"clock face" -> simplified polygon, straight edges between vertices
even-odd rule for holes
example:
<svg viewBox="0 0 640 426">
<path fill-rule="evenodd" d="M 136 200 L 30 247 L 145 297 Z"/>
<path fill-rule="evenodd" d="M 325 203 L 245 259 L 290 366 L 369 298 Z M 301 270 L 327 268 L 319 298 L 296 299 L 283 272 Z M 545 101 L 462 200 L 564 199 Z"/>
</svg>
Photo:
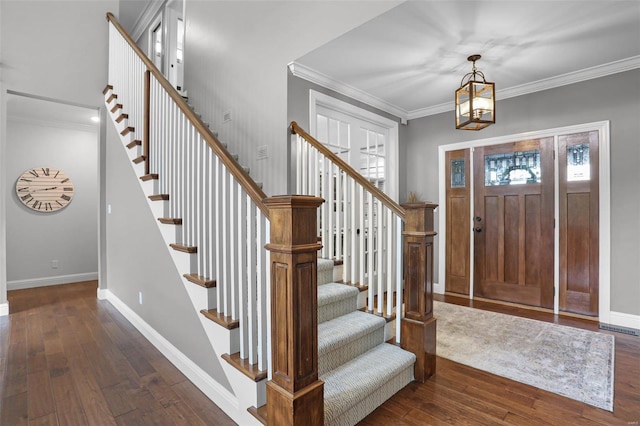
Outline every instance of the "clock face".
<svg viewBox="0 0 640 426">
<path fill-rule="evenodd" d="M 18 197 L 23 204 L 32 209 L 41 212 L 51 212 L 59 210 L 63 208 L 69 204 L 74 194 L 74 185 L 66 174 L 62 171 L 57 169 L 45 167 L 41 167 L 25 171 L 18 179 L 16 183 L 16 192 Z"/>
</svg>

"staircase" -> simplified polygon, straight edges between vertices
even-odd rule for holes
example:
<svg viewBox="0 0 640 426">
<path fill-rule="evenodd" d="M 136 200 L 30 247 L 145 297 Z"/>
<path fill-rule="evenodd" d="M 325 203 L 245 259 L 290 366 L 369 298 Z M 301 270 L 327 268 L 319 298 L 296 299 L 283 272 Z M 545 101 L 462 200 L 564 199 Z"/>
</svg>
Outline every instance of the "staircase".
<svg viewBox="0 0 640 426">
<path fill-rule="evenodd" d="M 413 380 L 413 368 L 416 358 L 414 354 L 384 341 L 386 320 L 381 317 L 358 310 L 358 298 L 360 290 L 356 287 L 334 282 L 324 270 L 333 270 L 333 260 L 318 259 L 318 365 L 319 379 L 324 382 L 324 398 L 325 424 L 334 425 L 354 425 L 386 400 Z"/>
<path fill-rule="evenodd" d="M 295 208 L 283 214 L 278 200 L 269 199 L 230 153 L 129 38 L 110 13 L 110 83 L 104 91 L 105 103 L 162 234 L 211 345 L 212 355 L 224 358 L 226 380 L 232 385 L 237 411 L 229 413 L 238 423 L 354 425 L 413 379 L 423 380 L 433 373 L 435 350 L 426 354 L 424 348 L 435 341 L 435 321 L 431 314 L 430 284 L 432 280 L 432 217 L 434 204 L 404 205 L 413 219 L 406 221 L 404 247 L 398 241 L 405 210 L 395 204 L 395 213 L 387 213 L 377 193 L 362 192 L 361 200 L 374 209 L 379 225 L 370 216 L 360 237 L 344 236 L 350 242 L 344 249 L 338 242 L 350 222 L 321 211 L 319 231 L 314 222 L 315 210 L 296 227 L 282 218 L 296 218 Z M 416 298 L 403 300 L 401 267 L 392 262 L 404 252 L 405 260 L 413 265 L 405 280 L 405 290 Z M 321 235 L 325 248 L 322 253 L 332 260 L 317 259 L 316 235 Z M 331 199 L 326 202 L 333 211 L 346 210 L 348 203 Z M 319 409 L 309 405 L 305 396 L 320 393 Z M 334 258 L 344 262 L 344 275 L 336 271 Z M 394 310 L 403 304 L 406 314 L 401 326 L 400 313 Z M 307 211 L 314 197 L 303 198 L 302 203 Z M 367 256 L 354 254 L 368 247 Z M 283 245 L 283 237 L 289 238 L 290 246 Z M 333 190 L 331 184 L 315 185 Z M 299 127 L 293 133 L 306 135 Z M 305 406 L 298 414 L 293 407 Z M 306 272 L 311 265 L 316 273 Z"/>
</svg>

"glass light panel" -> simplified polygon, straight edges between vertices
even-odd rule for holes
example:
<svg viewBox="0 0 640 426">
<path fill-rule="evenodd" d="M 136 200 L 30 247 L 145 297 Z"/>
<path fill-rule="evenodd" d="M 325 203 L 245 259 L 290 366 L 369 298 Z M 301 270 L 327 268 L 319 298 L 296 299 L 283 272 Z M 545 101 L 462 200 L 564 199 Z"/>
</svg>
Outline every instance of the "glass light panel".
<svg viewBox="0 0 640 426">
<path fill-rule="evenodd" d="M 451 172 L 450 181 L 450 188 L 463 188 L 466 186 L 465 165 L 465 159 L 463 158 L 461 159 L 452 159 L 450 163 L 450 174 Z"/>
<path fill-rule="evenodd" d="M 532 150 L 528 151 L 522 151 L 499 154 L 485 155 L 485 186 L 495 186 L 525 184 L 540 183 L 541 181 L 540 150 Z"/>
<path fill-rule="evenodd" d="M 586 181 L 590 180 L 590 164 L 589 143 L 567 146 L 567 181 Z"/>
</svg>

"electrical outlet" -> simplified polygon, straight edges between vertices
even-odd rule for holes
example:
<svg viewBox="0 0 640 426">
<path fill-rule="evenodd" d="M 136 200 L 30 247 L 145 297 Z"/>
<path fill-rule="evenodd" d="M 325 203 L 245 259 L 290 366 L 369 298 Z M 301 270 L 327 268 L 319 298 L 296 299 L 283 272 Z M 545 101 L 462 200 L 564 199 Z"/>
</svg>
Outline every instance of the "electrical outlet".
<svg viewBox="0 0 640 426">
<path fill-rule="evenodd" d="M 139 304 L 142 305 L 143 303 L 143 295 L 141 291 L 139 293 Z"/>
<path fill-rule="evenodd" d="M 108 204 L 107 209 L 107 213 L 110 214 L 111 214 L 112 210 L 111 204 Z"/>
<path fill-rule="evenodd" d="M 258 147 L 257 148 L 257 160 L 266 159 L 268 158 L 268 147 L 267 145 L 263 145 Z"/>
<path fill-rule="evenodd" d="M 58 269 L 59 265 L 59 264 L 58 260 L 52 260 L 51 263 L 51 268 L 54 269 Z"/>
<path fill-rule="evenodd" d="M 228 110 L 223 113 L 223 123 L 229 122 L 232 121 L 232 114 L 231 110 Z"/>
</svg>

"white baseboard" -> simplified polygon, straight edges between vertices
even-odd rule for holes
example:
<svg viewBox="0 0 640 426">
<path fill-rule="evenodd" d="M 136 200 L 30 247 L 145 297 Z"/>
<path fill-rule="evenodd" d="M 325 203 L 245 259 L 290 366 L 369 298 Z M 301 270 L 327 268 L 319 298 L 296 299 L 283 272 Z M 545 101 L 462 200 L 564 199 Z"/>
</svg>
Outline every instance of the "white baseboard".
<svg viewBox="0 0 640 426">
<path fill-rule="evenodd" d="M 437 294 L 444 294 L 445 290 L 444 286 L 442 286 L 438 283 L 433 282 L 433 292 Z"/>
<path fill-rule="evenodd" d="M 65 284 L 87 281 L 98 280 L 98 272 L 90 272 L 92 273 L 87 273 L 57 276 L 53 277 L 41 278 L 22 280 L 7 281 L 7 290 L 14 290 L 31 288 Z"/>
<path fill-rule="evenodd" d="M 9 314 L 9 302 L 5 302 L 5 303 L 0 304 L 0 317 L 3 316 L 8 316 Z"/>
<path fill-rule="evenodd" d="M 239 403 L 237 398 L 228 390 L 223 387 L 177 348 L 147 323 L 135 312 L 110 291 L 107 289 L 98 289 L 98 298 L 102 297 L 107 300 L 177 368 L 192 382 L 210 399 L 227 414 L 237 421 L 238 417 Z"/>
<path fill-rule="evenodd" d="M 611 311 L 610 314 L 610 319 L 611 325 L 613 325 L 640 330 L 640 315 L 636 315 L 630 314 Z"/>
</svg>

